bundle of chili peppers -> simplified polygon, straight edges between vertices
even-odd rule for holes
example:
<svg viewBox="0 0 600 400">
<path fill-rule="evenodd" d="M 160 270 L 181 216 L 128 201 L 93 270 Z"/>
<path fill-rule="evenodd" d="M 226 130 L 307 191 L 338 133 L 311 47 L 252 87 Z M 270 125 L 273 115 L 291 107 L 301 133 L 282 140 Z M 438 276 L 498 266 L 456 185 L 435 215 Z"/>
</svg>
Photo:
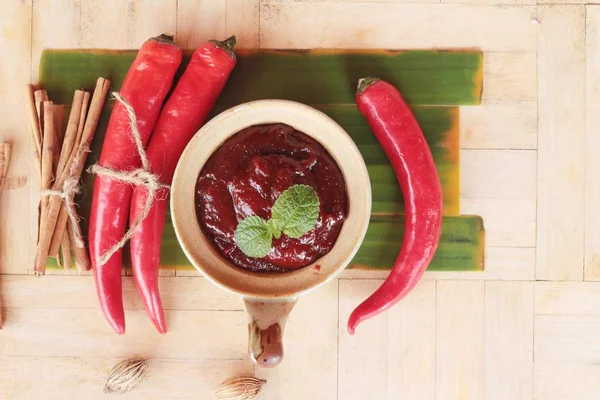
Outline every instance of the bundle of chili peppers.
<svg viewBox="0 0 600 400">
<path fill-rule="evenodd" d="M 144 42 L 126 76 L 118 95 L 132 108 L 136 118 L 138 139 L 141 143 L 136 144 L 130 128 L 130 117 L 127 107 L 121 103 L 116 104 L 111 115 L 98 165 L 106 169 L 125 172 L 140 169 L 142 161 L 136 145 L 145 146 L 149 172 L 160 179 L 162 187 L 171 183 L 177 162 L 188 142 L 206 120 L 236 64 L 236 57 L 232 50 L 236 40 L 234 36 L 222 42 L 208 41 L 195 50 L 187 67 L 164 105 L 163 103 L 173 84 L 174 78 L 182 60 L 182 52 L 170 36 L 162 35 Z M 122 292 L 122 247 L 105 260 L 107 252 L 124 237 L 128 223 L 139 222 L 130 239 L 132 266 L 138 290 L 143 300 L 147 313 L 159 332 L 165 333 L 167 328 L 158 286 L 161 239 L 167 206 L 168 189 L 163 188 L 158 191 L 145 218 L 140 223 L 139 218 L 144 211 L 148 197 L 148 189 L 144 186 L 133 187 L 131 184 L 107 175 L 98 175 L 95 181 L 92 203 L 89 234 L 91 259 L 99 299 L 103 313 L 114 330 L 120 334 L 126 332 Z"/>
</svg>

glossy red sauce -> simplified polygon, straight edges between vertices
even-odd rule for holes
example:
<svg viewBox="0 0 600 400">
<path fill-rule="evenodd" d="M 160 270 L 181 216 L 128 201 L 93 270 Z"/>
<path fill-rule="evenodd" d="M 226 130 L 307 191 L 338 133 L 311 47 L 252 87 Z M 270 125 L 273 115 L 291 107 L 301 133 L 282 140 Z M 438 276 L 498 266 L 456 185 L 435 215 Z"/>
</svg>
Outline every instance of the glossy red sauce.
<svg viewBox="0 0 600 400">
<path fill-rule="evenodd" d="M 201 171 L 196 188 L 196 206 L 198 222 L 223 256 L 239 267 L 255 271 L 273 271 L 282 272 L 307 266 L 330 251 L 335 243 L 347 214 L 347 197 L 345 184 L 341 171 L 329 153 L 316 141 L 307 135 L 285 124 L 270 124 L 246 128 L 233 136 L 214 152 Z M 318 194 L 320 205 L 320 213 L 315 227 L 302 237 L 295 239 L 283 235 L 278 239 L 273 239 L 271 250 L 265 258 L 248 258 L 235 244 L 234 233 L 238 223 L 248 216 L 257 215 L 268 221 L 271 216 L 271 207 L 282 192 L 294 184 L 304 184 L 312 186 Z"/>
</svg>

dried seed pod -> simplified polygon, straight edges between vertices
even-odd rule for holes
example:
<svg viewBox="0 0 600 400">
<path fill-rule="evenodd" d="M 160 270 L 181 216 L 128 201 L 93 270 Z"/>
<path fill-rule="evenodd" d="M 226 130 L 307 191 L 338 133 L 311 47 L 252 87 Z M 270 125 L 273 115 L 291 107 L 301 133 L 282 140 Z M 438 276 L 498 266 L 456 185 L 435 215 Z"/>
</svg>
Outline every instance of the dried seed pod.
<svg viewBox="0 0 600 400">
<path fill-rule="evenodd" d="M 232 379 L 221 384 L 214 390 L 213 395 L 214 400 L 255 400 L 260 392 L 262 387 L 266 382 L 266 380 L 253 377 L 241 377 Z"/>
<path fill-rule="evenodd" d="M 138 387 L 147 373 L 149 361 L 145 358 L 130 358 L 119 363 L 112 368 L 103 391 L 106 393 L 125 393 L 133 390 Z"/>
</svg>

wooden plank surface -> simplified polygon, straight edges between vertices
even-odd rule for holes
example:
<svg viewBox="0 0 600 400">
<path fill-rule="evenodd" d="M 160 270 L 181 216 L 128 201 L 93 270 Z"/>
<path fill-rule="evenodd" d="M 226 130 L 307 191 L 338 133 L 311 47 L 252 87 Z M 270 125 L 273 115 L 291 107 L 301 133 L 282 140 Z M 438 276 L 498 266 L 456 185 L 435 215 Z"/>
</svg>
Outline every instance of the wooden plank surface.
<svg viewBox="0 0 600 400">
<path fill-rule="evenodd" d="M 177 310 L 170 312 L 168 317 L 169 335 L 160 335 L 148 319 L 144 310 L 127 310 L 126 315 L 129 334 L 122 336 L 115 335 L 104 319 L 99 310 L 77 309 L 54 309 L 50 312 L 43 309 L 13 309 L 5 308 L 3 330 L 3 344 L 0 348 L 0 356 L 93 357 L 120 357 L 137 355 L 141 356 L 166 358 L 227 359 L 245 359 L 247 345 L 246 332 L 246 319 L 243 311 L 218 312 Z"/>
<path fill-rule="evenodd" d="M 511 102 L 507 103 L 497 102 L 492 102 L 472 107 L 462 107 L 460 112 L 461 122 L 461 148 L 466 149 L 537 149 L 537 102 Z"/>
<path fill-rule="evenodd" d="M 539 105 L 537 222 L 537 260 L 536 279 L 583 280 L 584 227 L 585 129 L 585 35 L 585 6 L 539 6 L 540 31 L 539 38 L 539 64 L 538 83 Z"/>
<path fill-rule="evenodd" d="M 80 36 L 81 26 L 81 17 L 80 19 L 82 5 L 80 1 L 74 0 L 70 1 L 58 0 L 37 0 L 32 11 L 32 21 L 31 30 L 32 40 L 31 44 L 32 48 L 31 77 L 32 82 L 38 82 L 39 76 L 39 63 L 41 52 L 44 48 L 76 48 L 82 46 L 82 36 Z"/>
<path fill-rule="evenodd" d="M 0 18 L 0 139 L 12 141 L 14 153 L 7 188 L 0 201 L 0 310 L 5 321 L 0 337 L 0 399 L 109 398 L 101 392 L 109 367 L 133 354 L 153 357 L 149 374 L 143 384 L 124 399 L 166 399 L 209 398 L 216 384 L 238 375 L 256 375 L 269 380 L 259 399 L 349 399 L 596 400 L 600 391 L 600 341 L 600 281 L 600 256 L 599 171 L 600 77 L 600 7 L 587 0 L 380 0 L 376 1 L 138 0 L 5 0 Z M 461 162 L 461 212 L 482 214 L 486 231 L 486 270 L 481 272 L 429 272 L 410 295 L 387 312 L 364 323 L 352 337 L 344 330 L 350 311 L 380 285 L 390 271 L 345 270 L 340 279 L 300 299 L 291 316 L 285 337 L 286 357 L 278 370 L 256 370 L 246 358 L 247 322 L 240 299 L 213 286 L 194 271 L 166 271 L 160 285 L 170 330 L 166 336 L 158 335 L 146 317 L 131 276 L 123 278 L 128 334 L 120 338 L 111 332 L 100 313 L 91 274 L 36 277 L 29 275 L 36 236 L 38 189 L 21 95 L 23 83 L 38 81 L 38 59 L 43 48 L 137 48 L 145 39 L 163 32 L 171 32 L 187 50 L 205 40 L 237 34 L 239 48 L 388 48 L 393 49 L 472 48 L 484 51 L 482 105 L 460 108 Z"/>
<path fill-rule="evenodd" d="M 336 280 L 315 291 L 312 296 L 303 299 L 295 306 L 286 326 L 284 346 L 284 359 L 281 365 L 274 369 L 256 370 L 257 377 L 264 379 L 268 382 L 279 382 L 283 385 L 267 385 L 261 395 L 261 399 L 268 400 L 284 399 L 295 400 L 323 398 L 335 399 L 337 396 L 338 366 L 338 285 Z M 303 379 L 297 379 L 300 370 Z M 316 309 L 320 311 L 315 315 Z"/>
<path fill-rule="evenodd" d="M 176 4 L 170 0 L 147 0 L 143 2 L 136 2 L 117 0 L 107 0 L 100 2 L 93 0 L 81 0 L 80 5 L 80 27 L 78 43 L 82 48 L 105 48 L 109 49 L 128 48 L 137 48 L 147 38 L 160 35 L 162 33 L 176 33 L 176 21 L 177 11 Z M 51 10 L 45 15 L 51 19 L 55 11 Z M 54 29 L 62 29 L 61 26 Z"/>
<path fill-rule="evenodd" d="M 537 47 L 537 27 L 530 22 L 535 13 L 535 7 L 515 7 L 471 6 L 448 4 L 407 4 L 395 3 L 385 4 L 324 2 L 320 3 L 266 3 L 261 4 L 260 17 L 260 44 L 262 48 L 317 48 L 321 47 L 354 48 L 443 48 L 468 47 L 481 48 L 486 51 L 498 51 L 535 52 Z M 308 26 L 320 26 L 325 29 L 306 29 Z M 427 32 L 427 34 L 414 34 L 417 32 Z M 339 18 L 340 13 L 344 13 L 344 18 Z M 447 18 L 451 12 L 453 18 Z"/>
<path fill-rule="evenodd" d="M 597 378 L 600 372 L 600 368 L 596 365 L 536 365 L 534 372 L 534 399 L 547 400 L 596 400 L 600 391 L 600 380 Z"/>
<path fill-rule="evenodd" d="M 535 246 L 536 231 L 535 226 L 536 209 L 535 200 L 519 199 L 485 199 L 464 199 L 461 203 L 461 212 L 465 214 L 471 214 L 480 215 L 484 218 L 484 222 L 486 230 L 486 244 L 489 246 L 502 247 L 531 247 Z"/>
<path fill-rule="evenodd" d="M 600 389 L 598 377 L 600 373 L 598 362 L 600 352 L 596 332 L 600 323 L 600 282 L 536 282 L 534 306 L 535 312 L 535 339 L 534 394 L 534 399 L 565 400 L 587 400 L 596 399 Z"/>
<path fill-rule="evenodd" d="M 388 325 L 387 315 L 371 319 L 363 323 L 351 338 L 348 334 L 346 328 L 348 317 L 354 308 L 374 291 L 382 283 L 376 280 L 352 281 L 340 280 L 339 315 L 339 363 L 338 398 L 357 400 L 367 398 L 387 398 L 387 373 L 371 373 L 376 369 L 387 369 L 387 337 Z M 349 391 L 342 390 L 350 385 L 353 389 Z"/>
<path fill-rule="evenodd" d="M 596 365 L 600 352 L 600 345 L 596 336 L 590 333 L 600 330 L 600 315 L 569 315 L 536 315 L 534 320 L 535 332 L 534 340 L 535 346 L 535 363 L 542 365 L 564 365 L 568 364 L 587 365 Z"/>
<path fill-rule="evenodd" d="M 533 359 L 533 282 L 486 282 L 485 293 L 486 297 L 485 302 L 485 400 L 524 400 L 532 398 Z"/>
<path fill-rule="evenodd" d="M 484 101 L 514 102 L 537 101 L 537 96 L 538 58 L 536 52 L 506 51 L 498 51 L 494 49 L 484 54 L 484 79 L 486 82 L 482 95 Z M 535 27 L 531 19 L 528 24 Z M 519 65 L 519 68 L 514 68 L 515 65 Z M 530 17 L 535 20 L 534 16 Z"/>
<path fill-rule="evenodd" d="M 1 32 L 0 49 L 4 55 L 0 64 L 0 139 L 11 142 L 12 146 L 11 164 L 6 187 L 2 194 L 0 221 L 2 227 L 25 226 L 21 234 L 11 234 L 11 230 L 4 229 L 0 235 L 0 272 L 5 273 L 24 272 L 24 266 L 33 262 L 33 248 L 36 238 L 39 179 L 35 169 L 31 168 L 29 161 L 33 153 L 30 134 L 25 125 L 26 117 L 23 85 L 30 81 L 31 47 L 31 1 L 10 0 L 4 3 L 0 19 Z"/>
<path fill-rule="evenodd" d="M 436 313 L 436 338 L 435 342 L 436 352 L 436 400 L 473 399 L 483 399 L 485 390 L 485 287 L 483 282 L 477 281 L 438 281 L 437 286 Z"/>
<path fill-rule="evenodd" d="M 235 34 L 237 38 L 236 48 L 243 49 L 254 49 L 259 47 L 259 7 L 260 3 L 259 0 L 246 0 L 242 1 L 236 0 L 227 0 L 226 5 L 226 24 L 225 28 L 227 35 Z"/>
<path fill-rule="evenodd" d="M 538 315 L 600 315 L 600 283 L 594 282 L 536 282 L 535 287 L 535 313 Z"/>
<path fill-rule="evenodd" d="M 93 399 L 113 399 L 115 394 L 103 394 L 101 390 L 104 385 L 109 371 L 122 358 L 97 357 L 91 358 L 75 357 L 0 357 L 0 394 L 11 400 L 35 400 L 58 399 L 53 394 L 59 394 L 63 398 L 74 399 L 81 398 L 82 393 L 93 393 Z M 163 400 L 168 398 L 179 399 L 207 399 L 211 398 L 214 387 L 232 376 L 248 375 L 253 373 L 252 366 L 241 360 L 214 360 L 170 359 L 156 358 L 151 361 L 147 377 L 141 385 L 133 392 L 119 396 L 120 399 L 136 399 Z M 46 371 L 60 371 L 60 373 L 42 373 L 34 379 L 31 378 L 31 370 Z M 177 379 L 171 379 L 175 375 Z"/>
<path fill-rule="evenodd" d="M 600 6 L 588 6 L 587 10 L 586 27 L 586 151 L 585 202 L 585 252 L 584 275 L 585 280 L 600 281 L 600 224 L 596 223 L 600 220 L 600 211 L 597 205 L 600 201 L 600 177 L 595 171 L 600 171 L 600 159 L 597 155 L 600 150 L 600 111 Z"/>
<path fill-rule="evenodd" d="M 177 42 L 183 49 L 193 49 L 207 40 L 217 39 L 226 37 L 226 0 L 183 0 L 178 2 L 177 7 Z"/>
<path fill-rule="evenodd" d="M 363 323 L 357 330 L 354 336 L 349 335 L 346 328 L 348 317 L 354 308 L 382 283 L 377 280 L 340 280 L 339 319 L 339 365 L 338 398 L 343 400 L 372 398 L 383 399 L 400 398 L 410 400 L 426 400 L 435 398 L 435 346 L 423 346 L 423 343 L 435 343 L 436 285 L 435 281 L 422 281 L 403 303 L 386 314 L 382 314 Z"/>
<path fill-rule="evenodd" d="M 91 276 L 48 276 L 41 279 L 33 279 L 26 275 L 8 275 L 3 277 L 4 288 L 3 293 L 6 299 L 4 306 L 8 309 L 33 309 L 50 310 L 57 309 L 80 310 L 96 310 L 98 301 L 94 286 L 94 282 Z M 244 308 L 241 300 L 235 295 L 219 289 L 204 278 L 199 277 L 197 273 L 195 277 L 182 277 L 178 279 L 162 279 L 159 286 L 164 310 L 240 311 Z M 123 278 L 124 306 L 126 310 L 143 310 L 143 305 L 137 291 L 133 278 Z M 43 292 L 48 287 L 55 288 L 52 292 L 44 296 L 43 301 L 39 300 L 38 294 Z M 189 293 L 195 293 L 192 297 Z"/>
<path fill-rule="evenodd" d="M 536 199 L 536 167 L 537 155 L 535 151 L 529 150 L 461 150 L 461 198 L 494 199 Z"/>
</svg>

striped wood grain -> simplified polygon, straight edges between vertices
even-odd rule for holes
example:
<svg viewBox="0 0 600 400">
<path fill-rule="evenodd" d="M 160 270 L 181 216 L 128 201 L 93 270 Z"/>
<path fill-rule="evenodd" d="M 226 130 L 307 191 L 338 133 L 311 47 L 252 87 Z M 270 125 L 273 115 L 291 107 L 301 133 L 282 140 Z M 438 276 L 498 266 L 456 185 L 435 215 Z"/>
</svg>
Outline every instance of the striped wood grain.
<svg viewBox="0 0 600 400">
<path fill-rule="evenodd" d="M 585 219 L 585 253 L 584 276 L 585 280 L 600 281 L 600 209 L 598 205 L 600 201 L 600 159 L 600 106 L 600 6 L 587 6 L 586 51 L 586 121 L 587 125 L 586 134 Z"/>
<path fill-rule="evenodd" d="M 538 83 L 539 105 L 538 158 L 537 217 L 537 259 L 536 278 L 543 280 L 583 280 L 584 238 L 584 208 L 585 148 L 585 45 L 585 6 L 539 6 L 540 29 L 539 40 L 539 64 Z"/>
</svg>

